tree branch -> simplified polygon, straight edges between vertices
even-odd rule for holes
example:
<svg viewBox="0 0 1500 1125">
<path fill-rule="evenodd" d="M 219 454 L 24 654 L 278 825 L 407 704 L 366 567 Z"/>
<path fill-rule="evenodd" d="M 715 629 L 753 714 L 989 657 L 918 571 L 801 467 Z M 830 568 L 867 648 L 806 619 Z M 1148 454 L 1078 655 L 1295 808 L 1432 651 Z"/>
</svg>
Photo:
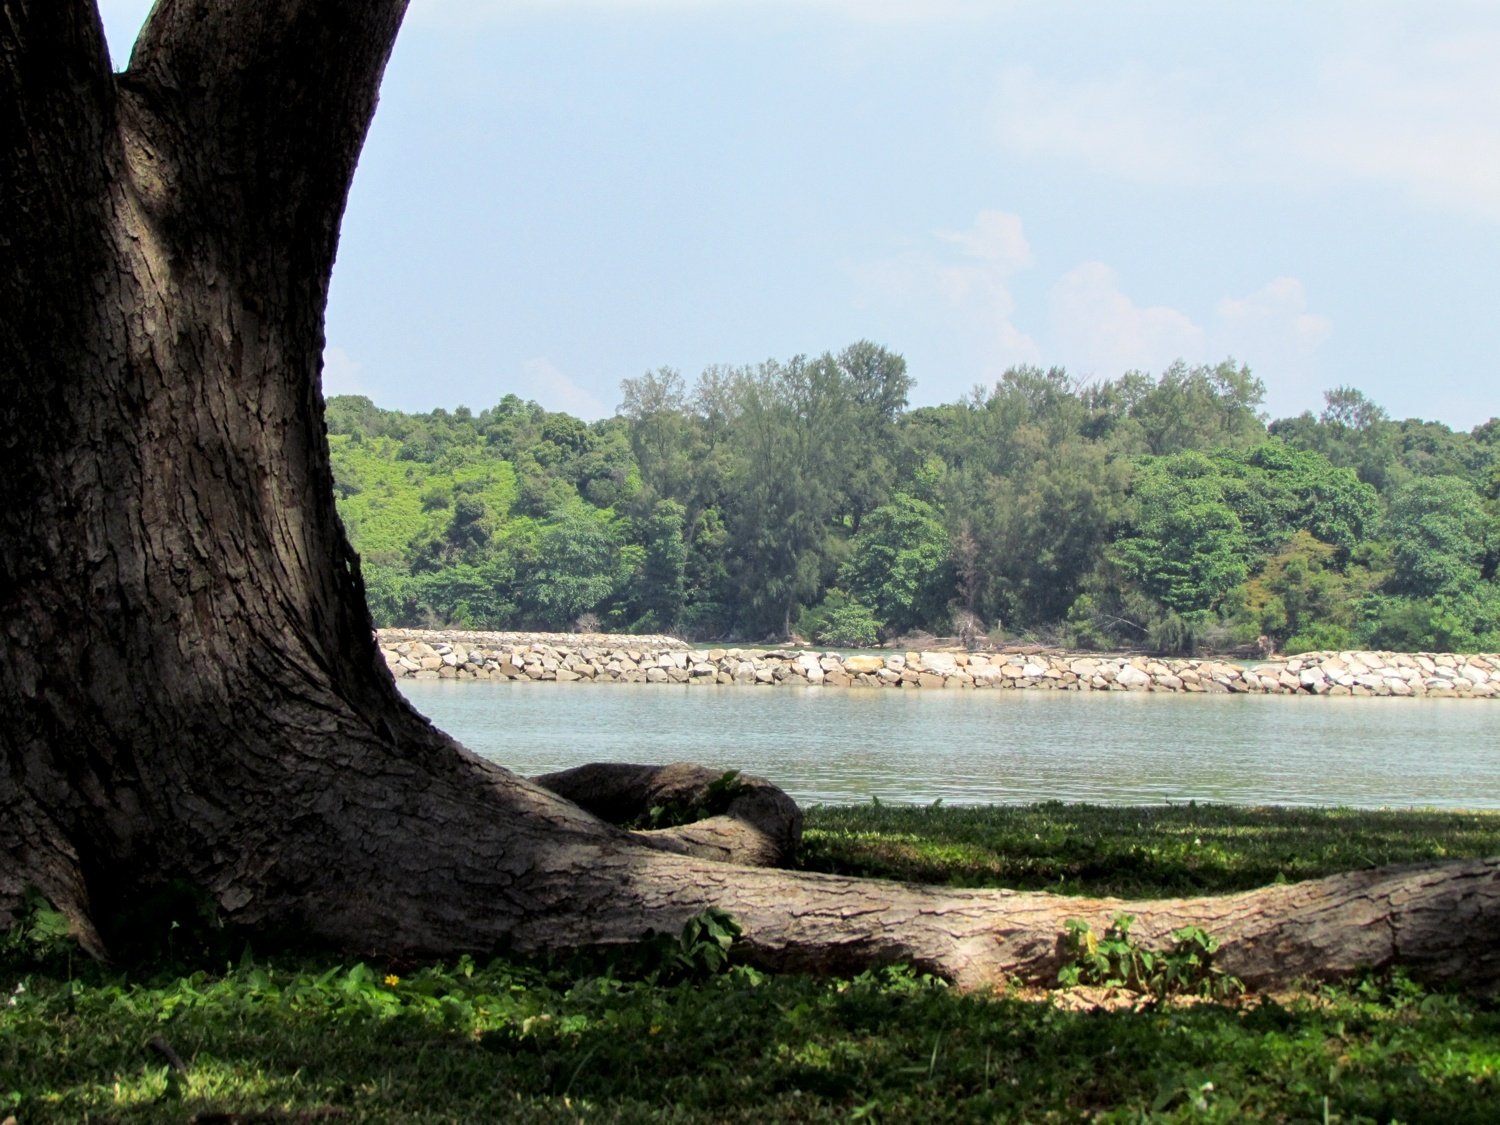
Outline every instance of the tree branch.
<svg viewBox="0 0 1500 1125">
<path fill-rule="evenodd" d="M 111 93 L 110 66 L 102 25 L 93 0 L 4 0 L 0 5 L 0 247 L 25 256 L 52 249 L 43 240 L 64 241 L 78 219 L 77 209 L 92 200 L 91 188 L 104 184 L 107 167 L 100 142 Z"/>
<path fill-rule="evenodd" d="M 330 261 L 340 215 L 377 98 L 380 81 L 407 5 L 405 0 L 159 0 L 142 31 L 121 84 L 141 109 L 138 124 L 151 148 L 182 173 L 190 164 L 197 182 L 171 182 L 158 203 L 176 202 L 198 215 L 215 210 L 234 219 L 236 239 L 244 240 L 246 219 L 254 229 L 249 238 L 270 238 L 283 245 L 312 246 Z M 174 152 L 194 153 L 193 160 L 170 161 Z"/>
<path fill-rule="evenodd" d="M 93 0 L 4 0 L 0 7 L 0 89 L 7 95 L 0 102 L 0 121 L 7 124 L 44 105 L 47 99 L 64 90 L 102 86 L 110 73 L 109 60 L 100 18 Z"/>
<path fill-rule="evenodd" d="M 0 0 L 0 311 L 0 470 L 13 485 L 29 479 L 30 445 L 41 438 L 36 425 L 20 421 L 26 417 L 54 419 L 62 412 L 45 396 L 66 377 L 54 360 L 56 340 L 88 340 L 94 333 L 100 280 L 112 272 L 108 235 L 111 222 L 109 193 L 120 144 L 114 124 L 114 89 L 102 25 L 93 0 Z"/>
</svg>

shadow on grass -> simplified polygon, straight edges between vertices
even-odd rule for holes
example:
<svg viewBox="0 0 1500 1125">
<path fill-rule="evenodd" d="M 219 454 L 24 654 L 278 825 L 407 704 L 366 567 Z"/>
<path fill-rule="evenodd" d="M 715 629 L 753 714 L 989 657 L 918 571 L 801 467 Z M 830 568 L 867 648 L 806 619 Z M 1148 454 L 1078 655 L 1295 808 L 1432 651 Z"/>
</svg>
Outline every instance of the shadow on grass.
<svg viewBox="0 0 1500 1125">
<path fill-rule="evenodd" d="M 67 998 L 68 985 L 54 981 L 0 1019 L 0 1070 L 19 1121 L 317 1120 L 335 1114 L 363 1121 L 590 1120 L 653 1121 L 845 1121 L 853 1116 L 922 1121 L 1126 1119 L 1319 1119 L 1325 1110 L 1342 1119 L 1492 1121 L 1499 1110 L 1500 1016 L 1467 1000 L 1412 990 L 1349 989 L 1277 1004 L 1168 1006 L 1136 1011 L 1065 1011 L 1045 1002 L 959 993 L 894 969 L 843 982 L 735 971 L 707 982 L 664 987 L 605 979 L 547 980 L 501 964 L 469 974 L 429 969 L 394 984 L 371 972 L 238 970 L 222 978 L 91 989 Z M 175 1075 L 146 1044 L 163 1036 L 184 1061 L 186 1074 Z"/>
<path fill-rule="evenodd" d="M 1159 897 L 1236 891 L 1374 866 L 1500 854 L 1500 813 L 1277 808 L 1201 805 L 1108 807 L 1044 803 L 1013 807 L 816 806 L 807 810 L 807 829 L 799 862 L 802 869 L 968 887 L 994 886 L 1075 894 Z"/>
<path fill-rule="evenodd" d="M 1110 1011 L 1064 1010 L 1047 1001 L 959 993 L 897 968 L 849 981 L 765 975 L 741 967 L 696 983 L 620 979 L 606 963 L 584 959 L 549 968 L 499 961 L 490 966 L 364 966 L 309 960 L 268 967 L 247 959 L 227 970 L 117 976 L 60 962 L 26 968 L 0 963 L 0 1112 L 26 1125 L 48 1121 L 470 1121 L 1221 1120 L 1225 1119 L 1500 1121 L 1500 1015 L 1484 1000 L 1426 992 L 1399 979 L 1232 1007 L 1207 1004 Z M 1131 895 L 1219 892 L 1376 864 L 1500 853 L 1500 815 L 1197 806 L 1110 808 L 1047 804 L 1016 808 L 812 808 L 804 867 L 929 881 Z"/>
</svg>

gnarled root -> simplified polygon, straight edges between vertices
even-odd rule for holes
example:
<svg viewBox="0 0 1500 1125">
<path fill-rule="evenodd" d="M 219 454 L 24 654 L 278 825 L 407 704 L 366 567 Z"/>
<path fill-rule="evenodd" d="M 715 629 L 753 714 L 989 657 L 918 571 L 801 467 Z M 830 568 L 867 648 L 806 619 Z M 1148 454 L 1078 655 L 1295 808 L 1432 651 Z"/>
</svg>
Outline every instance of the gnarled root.
<svg viewBox="0 0 1500 1125">
<path fill-rule="evenodd" d="M 658 766 L 611 763 L 596 763 L 532 778 L 532 782 L 574 803 L 610 823 L 625 826 L 649 822 L 652 809 L 702 816 L 688 823 L 638 831 L 639 838 L 657 849 L 750 866 L 783 866 L 791 860 L 800 841 L 804 818 L 800 809 L 784 791 L 763 778 L 746 774 L 729 775 L 687 762 Z"/>
</svg>

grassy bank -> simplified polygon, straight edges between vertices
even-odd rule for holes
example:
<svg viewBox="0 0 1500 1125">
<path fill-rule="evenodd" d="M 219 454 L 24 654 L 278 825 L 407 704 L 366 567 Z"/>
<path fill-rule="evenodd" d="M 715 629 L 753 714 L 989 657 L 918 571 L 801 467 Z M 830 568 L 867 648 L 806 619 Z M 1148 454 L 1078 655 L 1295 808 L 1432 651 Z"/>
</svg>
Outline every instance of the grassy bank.
<svg viewBox="0 0 1500 1125">
<path fill-rule="evenodd" d="M 1231 892 L 1373 866 L 1500 854 L 1500 814 L 1205 805 L 1129 806 L 1066 805 L 1050 802 L 1023 807 L 861 806 L 820 807 L 810 811 L 800 862 L 806 869 L 970 887 L 986 886 L 1074 894 L 1154 897 Z"/>
<path fill-rule="evenodd" d="M 1095 991 L 1049 998 L 964 995 L 898 969 L 841 981 L 767 976 L 743 967 L 709 974 L 701 959 L 657 955 L 646 978 L 599 963 L 544 967 L 511 964 L 426 966 L 261 962 L 243 955 L 233 967 L 107 975 L 58 953 L 40 970 L 13 947 L 0 970 L 0 1112 L 20 1121 L 269 1121 L 335 1118 L 378 1121 L 587 1120 L 659 1121 L 1076 1119 L 1490 1121 L 1500 1118 L 1500 1009 L 1478 998 L 1430 993 L 1397 977 L 1232 1005 L 1133 1002 L 1099 1011 Z M 805 867 L 948 882 L 1143 895 L 1225 890 L 1386 862 L 1500 853 L 1500 815 L 1230 809 L 1212 806 L 1136 809 L 1044 805 L 1018 809 L 827 808 L 810 810 Z"/>
</svg>

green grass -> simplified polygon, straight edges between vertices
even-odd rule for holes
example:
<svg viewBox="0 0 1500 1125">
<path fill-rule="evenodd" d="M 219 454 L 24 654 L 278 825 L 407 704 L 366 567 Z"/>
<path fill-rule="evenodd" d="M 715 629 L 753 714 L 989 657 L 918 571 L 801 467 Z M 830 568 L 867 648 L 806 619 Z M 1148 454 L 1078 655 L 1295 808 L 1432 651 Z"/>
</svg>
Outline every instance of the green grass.
<svg viewBox="0 0 1500 1125">
<path fill-rule="evenodd" d="M 1018 807 L 817 806 L 809 809 L 800 865 L 806 869 L 960 886 L 999 886 L 1077 894 L 1155 897 L 1229 892 L 1378 865 L 1428 861 L 1457 856 L 1500 855 L 1500 813 L 1269 808 L 1211 805 L 1118 807 L 1049 803 Z"/>
<path fill-rule="evenodd" d="M 46 1121 L 317 1120 L 334 1113 L 358 1121 L 1143 1121 L 1492 1121 L 1500 1119 L 1500 1008 L 1480 998 L 1426 991 L 1399 977 L 1232 1006 L 1168 1004 L 1102 1012 L 1013 995 L 965 995 L 897 968 L 842 981 L 761 974 L 745 967 L 680 983 L 625 978 L 602 965 L 542 968 L 507 962 L 416 967 L 244 961 L 212 972 L 110 974 L 55 959 L 45 972 L 13 956 L 0 967 L 0 1119 L 13 1112 L 21 1125 Z M 807 866 L 978 883 L 995 880 L 1102 893 L 1162 893 L 1243 886 L 1267 873 L 1292 877 L 1379 861 L 1499 852 L 1500 816 L 1185 808 L 1141 810 L 1045 805 L 1022 809 L 810 809 Z M 179 1073 L 153 1039 L 182 1059 Z"/>
</svg>

